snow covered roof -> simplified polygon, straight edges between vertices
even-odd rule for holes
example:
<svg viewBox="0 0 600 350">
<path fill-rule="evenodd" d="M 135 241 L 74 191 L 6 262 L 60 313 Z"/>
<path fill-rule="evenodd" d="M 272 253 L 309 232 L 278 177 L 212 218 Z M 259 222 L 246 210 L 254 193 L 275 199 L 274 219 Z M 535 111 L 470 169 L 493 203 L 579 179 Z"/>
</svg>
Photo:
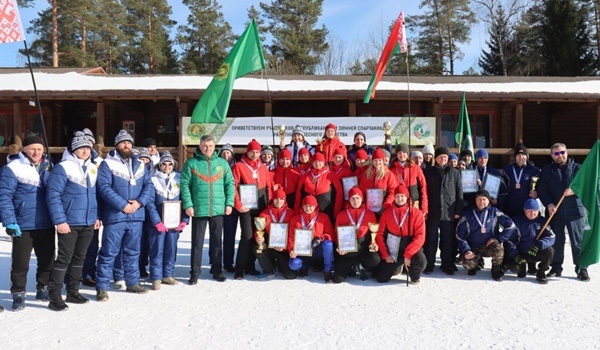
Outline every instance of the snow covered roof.
<svg viewBox="0 0 600 350">
<path fill-rule="evenodd" d="M 377 99 L 406 99 L 409 87 L 412 98 L 446 98 L 459 99 L 465 90 L 468 98 L 493 99 L 548 99 L 561 100 L 565 99 L 590 100 L 600 99 L 600 77 L 497 77 L 475 76 L 411 76 L 409 85 L 405 76 L 384 76 L 377 87 Z M 73 71 L 64 72 L 44 70 L 35 73 L 36 83 L 41 96 L 48 98 L 76 98 L 107 97 L 117 98 L 140 97 L 166 98 L 174 96 L 198 98 L 213 78 L 208 75 L 119 75 L 85 74 Z M 353 99 L 362 100 L 371 76 L 274 76 L 267 79 L 258 75 L 236 79 L 233 98 L 268 99 L 268 89 L 274 98 L 330 99 Z M 34 92 L 29 72 L 12 72 L 0 68 L 0 96 L 9 97 L 29 97 Z"/>
</svg>

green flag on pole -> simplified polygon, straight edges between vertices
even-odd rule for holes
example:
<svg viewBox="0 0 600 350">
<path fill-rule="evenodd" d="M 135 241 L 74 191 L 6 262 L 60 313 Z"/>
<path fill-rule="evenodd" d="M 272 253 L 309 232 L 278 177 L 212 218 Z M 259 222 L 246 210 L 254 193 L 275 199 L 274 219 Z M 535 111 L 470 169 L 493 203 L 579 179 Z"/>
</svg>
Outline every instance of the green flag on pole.
<svg viewBox="0 0 600 350">
<path fill-rule="evenodd" d="M 466 94 L 467 93 L 463 92 L 461 109 L 459 114 L 456 132 L 455 135 L 455 140 L 459 147 L 461 152 L 465 150 L 470 150 L 474 156 L 473 140 L 470 125 L 468 113 L 466 102 Z"/>
<path fill-rule="evenodd" d="M 586 225 L 584 232 L 580 250 L 579 263 L 580 268 L 586 268 L 592 264 L 598 263 L 600 259 L 600 188 L 600 176 L 600 141 L 598 139 L 578 171 L 570 186 L 574 193 L 578 196 L 586 210 Z"/>
<path fill-rule="evenodd" d="M 263 53 L 256 24 L 253 19 L 244 32 L 236 43 L 196 105 L 192 114 L 191 123 L 224 123 L 229 106 L 235 79 L 264 68 L 265 67 Z"/>
</svg>

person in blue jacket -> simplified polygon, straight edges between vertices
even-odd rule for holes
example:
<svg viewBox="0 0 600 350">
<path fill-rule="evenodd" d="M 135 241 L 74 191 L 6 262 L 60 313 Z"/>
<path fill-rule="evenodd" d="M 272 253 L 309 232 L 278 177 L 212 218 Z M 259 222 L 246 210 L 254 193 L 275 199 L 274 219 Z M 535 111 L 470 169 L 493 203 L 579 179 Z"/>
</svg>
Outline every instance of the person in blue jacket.
<svg viewBox="0 0 600 350">
<path fill-rule="evenodd" d="M 579 254 L 585 225 L 584 214 L 585 209 L 580 199 L 569 187 L 581 165 L 568 156 L 566 145 L 562 143 L 555 143 L 550 149 L 553 162 L 542 169 L 537 187 L 537 193 L 543 205 L 547 207 L 548 216 L 554 214 L 550 224 L 556 236 L 554 248 L 555 253 L 548 277 L 560 277 L 563 271 L 565 236 L 565 229 L 568 231 L 573 261 L 578 278 L 583 281 L 589 281 L 590 279 L 587 268 L 579 268 Z M 557 205 L 564 195 L 563 201 L 557 209 Z"/>
<path fill-rule="evenodd" d="M 478 172 L 478 184 L 480 189 L 484 188 L 487 174 L 492 175 L 500 178 L 501 180 L 497 198 L 490 197 L 490 204 L 502 210 L 506 198 L 507 188 L 505 183 L 499 170 L 488 166 L 489 155 L 486 149 L 480 149 L 476 152 L 475 159 L 476 162 L 474 167 Z M 467 205 L 474 205 L 474 197 L 471 193 L 465 196 L 465 201 Z"/>
<path fill-rule="evenodd" d="M 514 152 L 514 162 L 504 168 L 504 173 L 503 178 L 508 190 L 504 204 L 502 209 L 504 213 L 512 217 L 521 216 L 524 203 L 531 198 L 537 198 L 537 192 L 532 190 L 532 179 L 539 174 L 539 169 L 530 162 L 527 148 L 522 144 L 518 143 L 515 147 Z"/>
<path fill-rule="evenodd" d="M 490 205 L 490 198 L 489 193 L 485 190 L 479 190 L 476 194 L 475 201 L 475 205 L 465 209 L 462 216 L 457 225 L 456 230 L 457 245 L 462 258 L 462 264 L 464 268 L 468 270 L 468 275 L 476 275 L 480 257 L 492 257 L 492 278 L 497 281 L 502 281 L 502 277 L 503 273 L 502 269 L 504 253 L 503 242 L 509 239 L 516 229 L 512 220 L 497 208 Z M 503 229 L 500 233 L 499 227 L 502 225 Z"/>
<path fill-rule="evenodd" d="M 79 293 L 79 288 L 82 277 L 83 262 L 86 256 L 87 250 L 94 234 L 94 230 L 99 228 L 100 222 L 98 215 L 96 192 L 97 168 L 92 162 L 91 155 L 91 144 L 82 132 L 76 132 L 68 152 L 64 154 L 61 162 L 54 168 L 49 177 L 46 193 L 46 200 L 52 223 L 57 226 L 58 238 L 58 254 L 51 274 L 48 288 L 50 300 L 49 308 L 58 311 L 69 309 L 62 298 L 61 292 L 65 276 L 68 272 L 67 294 L 66 301 L 70 303 L 82 304 L 90 301 Z"/>
<path fill-rule="evenodd" d="M 555 242 L 555 235 L 548 225 L 544 230 L 538 241 L 537 237 L 546 221 L 544 217 L 539 216 L 540 212 L 540 207 L 538 202 L 531 198 L 525 201 L 523 208 L 524 213 L 512 218 L 517 230 L 511 237 L 505 246 L 505 260 L 508 261 L 507 265 L 517 265 L 518 277 L 522 278 L 526 277 L 526 270 L 525 263 L 534 263 L 539 262 L 539 267 L 536 273 L 536 280 L 542 284 L 547 284 L 546 270 L 548 270 L 554 255 L 554 251 L 553 246 Z"/>
<path fill-rule="evenodd" d="M 155 200 L 148 203 L 146 207 L 146 212 L 153 227 L 149 230 L 150 278 L 152 282 L 152 290 L 160 290 L 161 284 L 174 285 L 178 283 L 174 278 L 174 273 L 177 251 L 177 244 L 180 234 L 189 223 L 189 217 L 184 213 L 181 221 L 176 228 L 167 228 L 163 221 L 162 214 L 163 202 L 168 201 L 180 201 L 180 174 L 174 170 L 176 163 L 169 151 L 164 151 L 162 154 L 151 179 L 155 189 Z"/>
<path fill-rule="evenodd" d="M 121 130 L 115 138 L 115 150 L 111 151 L 100 166 L 98 175 L 97 190 L 104 206 L 102 220 L 104 227 L 101 249 L 98 256 L 96 289 L 98 301 L 107 301 L 109 284 L 113 269 L 114 260 L 122 246 L 123 248 L 123 262 L 125 275 L 126 291 L 136 293 L 148 293 L 147 289 L 140 285 L 139 272 L 139 259 L 142 224 L 145 218 L 145 211 L 142 207 L 148 204 L 152 199 L 154 191 L 150 175 L 145 166 L 137 157 L 132 156 L 133 138 L 125 130 Z"/>
<path fill-rule="evenodd" d="M 36 290 L 36 300 L 48 300 L 47 286 L 53 265 L 55 245 L 55 231 L 49 216 L 46 203 L 46 185 L 51 165 L 44 157 L 44 142 L 39 136 L 30 136 L 24 139 L 22 152 L 8 157 L 9 162 L 2 170 L 0 178 L 0 217 L 8 235 L 12 236 L 11 271 L 10 269 L 11 285 L 10 289 L 13 299 L 12 309 L 16 311 L 24 309 L 27 278 L 31 253 L 33 248 L 37 257 Z"/>
</svg>

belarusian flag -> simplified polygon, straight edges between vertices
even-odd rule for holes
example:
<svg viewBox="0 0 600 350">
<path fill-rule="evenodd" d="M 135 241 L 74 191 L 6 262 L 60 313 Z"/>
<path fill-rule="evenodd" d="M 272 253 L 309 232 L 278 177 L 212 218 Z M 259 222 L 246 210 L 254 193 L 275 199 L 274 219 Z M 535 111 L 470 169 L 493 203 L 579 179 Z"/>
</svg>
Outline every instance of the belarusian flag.
<svg viewBox="0 0 600 350">
<path fill-rule="evenodd" d="M 229 106 L 235 79 L 258 70 L 264 69 L 264 60 L 263 53 L 255 21 L 253 19 L 234 46 L 224 62 L 205 91 L 194 109 L 191 119 L 191 123 L 224 123 Z"/>
<path fill-rule="evenodd" d="M 472 134 L 471 131 L 466 102 L 466 94 L 467 93 L 463 92 L 461 109 L 459 114 L 455 138 L 456 143 L 460 145 L 459 147 L 461 152 L 465 150 L 470 150 L 474 156 L 473 150 L 474 151 Z"/>
<path fill-rule="evenodd" d="M 0 43 L 6 43 L 24 41 L 25 37 L 19 13 L 18 7 L 15 0 L 0 0 Z"/>
<path fill-rule="evenodd" d="M 370 99 L 375 97 L 375 91 L 377 85 L 384 73 L 388 63 L 391 59 L 391 57 L 399 52 L 407 52 L 407 42 L 405 30 L 405 21 L 403 12 L 401 12 L 393 27 L 389 37 L 377 64 L 375 72 L 372 77 L 366 92 L 363 102 L 365 103 L 369 103 Z"/>
<path fill-rule="evenodd" d="M 580 268 L 586 268 L 592 264 L 598 263 L 600 259 L 600 213 L 599 209 L 600 201 L 600 149 L 600 140 L 597 140 L 572 182 L 570 187 L 579 198 L 586 209 L 588 224 L 584 232 L 580 250 L 579 263 Z"/>
</svg>

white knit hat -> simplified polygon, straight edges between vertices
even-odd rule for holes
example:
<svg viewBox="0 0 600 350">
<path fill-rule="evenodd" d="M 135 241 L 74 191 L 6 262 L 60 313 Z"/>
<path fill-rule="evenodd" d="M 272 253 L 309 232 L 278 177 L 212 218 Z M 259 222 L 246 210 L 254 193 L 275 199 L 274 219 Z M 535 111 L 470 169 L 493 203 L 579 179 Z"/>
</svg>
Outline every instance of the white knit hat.
<svg viewBox="0 0 600 350">
<path fill-rule="evenodd" d="M 80 148 L 87 147 L 91 148 L 91 145 L 89 140 L 83 132 L 79 131 L 76 131 L 71 143 L 71 151 L 74 151 Z"/>
<path fill-rule="evenodd" d="M 126 130 L 122 129 L 122 131 L 121 129 L 117 135 L 116 134 L 114 145 L 116 146 L 115 147 L 121 142 L 125 141 L 129 141 L 133 144 L 134 143 L 134 139 L 133 138 Z"/>
</svg>

